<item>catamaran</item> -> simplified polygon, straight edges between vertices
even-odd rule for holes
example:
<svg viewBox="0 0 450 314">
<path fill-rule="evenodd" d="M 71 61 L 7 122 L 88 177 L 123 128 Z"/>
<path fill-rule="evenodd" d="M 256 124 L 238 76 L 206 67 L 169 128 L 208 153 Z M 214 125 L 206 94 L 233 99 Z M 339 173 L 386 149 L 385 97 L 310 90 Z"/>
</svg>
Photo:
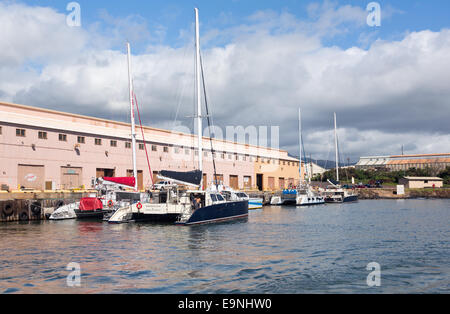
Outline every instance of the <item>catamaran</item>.
<svg viewBox="0 0 450 314">
<path fill-rule="evenodd" d="M 191 225 L 204 224 L 248 217 L 248 200 L 226 200 L 218 191 L 206 190 L 202 190 L 203 182 L 203 161 L 202 110 L 201 79 L 203 76 L 203 89 L 205 90 L 204 81 L 204 77 L 201 65 L 199 29 L 199 21 L 198 8 L 195 9 L 196 57 L 197 114 L 198 138 L 198 170 L 187 172 L 161 171 L 157 178 L 172 182 L 174 185 L 163 187 L 157 198 L 153 197 L 149 202 L 145 203 L 141 202 L 124 207 L 116 211 L 109 220 L 110 223 L 124 223 L 136 221 L 154 221 L 175 222 L 179 225 Z M 206 107 L 208 109 L 207 103 L 205 91 L 205 101 Z M 206 116 L 209 117 L 208 111 Z"/>
<path fill-rule="evenodd" d="M 359 196 L 351 190 L 343 189 L 339 183 L 340 182 L 339 171 L 339 150 L 338 146 L 337 123 L 337 117 L 335 112 L 334 115 L 334 125 L 335 141 L 336 175 L 337 183 L 328 181 L 331 185 L 327 187 L 327 189 L 321 193 L 325 196 L 325 202 L 330 203 L 341 203 L 354 202 L 358 201 Z"/>
<path fill-rule="evenodd" d="M 133 177 L 110 177 L 98 178 L 95 183 L 96 194 L 81 199 L 81 201 L 62 206 L 56 209 L 53 214 L 48 218 L 51 220 L 84 219 L 107 219 L 118 209 L 131 204 L 139 202 L 147 202 L 149 197 L 148 193 L 142 193 L 138 192 L 136 156 L 136 134 L 134 108 L 134 97 L 133 85 L 131 75 L 131 51 L 130 44 L 127 43 L 128 66 L 130 99 L 131 117 L 131 133 L 132 147 Z M 132 190 L 130 192 L 125 190 Z"/>
<path fill-rule="evenodd" d="M 312 189 L 311 185 L 312 171 L 312 166 L 308 174 L 309 183 L 303 180 L 302 171 L 303 161 L 302 163 L 303 147 L 302 134 L 301 111 L 299 107 L 299 138 L 300 160 L 300 182 L 299 186 L 295 189 L 288 189 L 283 191 L 281 196 L 273 196 L 271 200 L 271 205 L 289 205 L 304 206 L 321 205 L 325 203 L 324 198 Z M 306 157 L 305 159 L 305 170 L 306 168 Z"/>
</svg>

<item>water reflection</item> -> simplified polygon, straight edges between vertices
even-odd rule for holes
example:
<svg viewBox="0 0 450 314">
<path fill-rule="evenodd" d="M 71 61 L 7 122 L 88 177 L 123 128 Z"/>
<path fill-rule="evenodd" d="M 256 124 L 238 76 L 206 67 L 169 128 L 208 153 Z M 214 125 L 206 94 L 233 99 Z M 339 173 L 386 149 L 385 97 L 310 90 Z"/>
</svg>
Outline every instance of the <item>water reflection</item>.
<svg viewBox="0 0 450 314">
<path fill-rule="evenodd" d="M 450 202 L 446 200 L 367 201 L 346 205 L 331 205 L 306 208 L 284 207 L 267 207 L 262 210 L 251 212 L 248 219 L 228 223 L 188 227 L 169 225 L 139 224 L 110 225 L 106 223 L 89 221 L 41 222 L 0 224 L 0 293 L 236 293 L 371 292 L 365 284 L 367 264 L 374 261 L 380 263 L 385 270 L 382 287 L 376 292 L 436 292 L 449 291 L 449 231 Z M 72 262 L 81 264 L 82 284 L 81 288 L 69 288 L 66 284 L 67 272 L 66 265 Z"/>
</svg>

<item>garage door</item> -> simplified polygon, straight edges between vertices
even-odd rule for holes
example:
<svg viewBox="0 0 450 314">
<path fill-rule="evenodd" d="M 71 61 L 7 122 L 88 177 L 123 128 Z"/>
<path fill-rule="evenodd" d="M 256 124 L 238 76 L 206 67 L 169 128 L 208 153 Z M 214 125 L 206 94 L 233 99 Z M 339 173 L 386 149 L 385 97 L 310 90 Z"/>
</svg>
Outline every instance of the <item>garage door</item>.
<svg viewBox="0 0 450 314">
<path fill-rule="evenodd" d="M 65 167 L 61 167 L 61 188 L 64 189 L 73 189 L 80 188 L 82 185 L 82 168 Z"/>
<path fill-rule="evenodd" d="M 18 184 L 22 187 L 31 189 L 42 190 L 44 189 L 45 175 L 45 166 L 23 165 L 18 165 Z"/>
<path fill-rule="evenodd" d="M 279 178 L 279 186 L 280 190 L 284 190 L 285 188 L 285 179 L 283 178 Z"/>
<path fill-rule="evenodd" d="M 251 189 L 252 187 L 252 177 L 248 176 L 244 176 L 244 188 L 247 189 Z"/>
<path fill-rule="evenodd" d="M 273 190 L 271 191 L 275 190 L 275 179 L 274 177 L 270 177 L 269 176 L 268 181 L 269 190 Z"/>
<path fill-rule="evenodd" d="M 230 187 L 233 189 L 238 190 L 239 188 L 239 183 L 238 176 L 230 175 Z"/>
</svg>

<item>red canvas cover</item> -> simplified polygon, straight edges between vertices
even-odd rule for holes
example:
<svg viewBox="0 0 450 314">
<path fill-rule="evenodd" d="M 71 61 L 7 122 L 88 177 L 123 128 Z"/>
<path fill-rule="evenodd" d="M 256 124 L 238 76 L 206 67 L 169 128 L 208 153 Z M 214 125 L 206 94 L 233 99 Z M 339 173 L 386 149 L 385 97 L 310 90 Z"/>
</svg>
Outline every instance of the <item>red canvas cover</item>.
<svg viewBox="0 0 450 314">
<path fill-rule="evenodd" d="M 103 205 L 101 200 L 96 198 L 83 198 L 80 202 L 80 211 L 88 211 L 101 210 L 103 209 Z"/>
<path fill-rule="evenodd" d="M 115 178 L 109 177 L 104 177 L 103 180 L 115 183 L 132 187 L 135 187 L 136 179 L 133 177 L 119 177 Z"/>
</svg>

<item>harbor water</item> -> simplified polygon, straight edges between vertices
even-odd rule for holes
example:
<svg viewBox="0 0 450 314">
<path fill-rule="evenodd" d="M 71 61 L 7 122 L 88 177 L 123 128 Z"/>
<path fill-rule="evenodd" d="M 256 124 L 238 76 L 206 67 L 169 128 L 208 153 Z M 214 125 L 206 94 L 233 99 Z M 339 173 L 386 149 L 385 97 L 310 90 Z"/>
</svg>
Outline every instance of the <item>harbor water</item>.
<svg viewBox="0 0 450 314">
<path fill-rule="evenodd" d="M 190 227 L 181 227 L 173 225 L 138 224 L 111 225 L 107 223 L 87 221 L 39 222 L 0 224 L 0 293 L 259 293 L 450 293 L 450 200 L 377 200 L 346 204 L 336 204 L 302 208 L 290 207 L 269 207 L 251 212 L 248 219 L 227 223 Z M 368 287 L 367 279 L 372 270 L 367 269 L 368 263 L 378 263 L 380 267 L 380 286 Z M 72 272 L 66 268 L 71 262 L 80 265 L 80 286 L 69 287 L 67 278 Z"/>
</svg>

